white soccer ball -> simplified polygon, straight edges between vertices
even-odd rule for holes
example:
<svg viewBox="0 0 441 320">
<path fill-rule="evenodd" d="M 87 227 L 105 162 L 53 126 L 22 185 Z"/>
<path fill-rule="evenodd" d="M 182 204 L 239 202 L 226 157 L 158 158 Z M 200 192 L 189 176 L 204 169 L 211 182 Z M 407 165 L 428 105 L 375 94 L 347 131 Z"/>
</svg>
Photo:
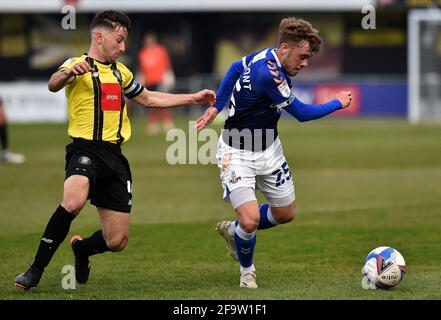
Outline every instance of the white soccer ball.
<svg viewBox="0 0 441 320">
<path fill-rule="evenodd" d="M 379 288 L 386 289 L 391 288 L 399 284 L 402 280 L 404 278 L 406 267 L 405 261 L 402 255 L 394 248 L 385 246 L 376 248 L 369 253 L 365 259 L 365 263 L 362 269 L 364 276 L 362 282 L 362 287 L 366 289 L 372 289 Z"/>
</svg>

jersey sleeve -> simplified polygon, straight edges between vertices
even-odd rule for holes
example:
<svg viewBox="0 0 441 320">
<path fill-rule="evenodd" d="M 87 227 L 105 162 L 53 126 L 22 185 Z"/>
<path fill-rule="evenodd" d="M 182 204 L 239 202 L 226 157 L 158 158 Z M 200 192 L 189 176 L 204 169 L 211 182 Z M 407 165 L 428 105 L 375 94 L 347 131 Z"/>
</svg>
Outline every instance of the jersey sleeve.
<svg viewBox="0 0 441 320">
<path fill-rule="evenodd" d="M 243 68 L 244 69 L 246 69 L 252 60 L 259 52 L 256 52 L 249 55 L 245 56 L 241 59 L 241 60 Z"/>
<path fill-rule="evenodd" d="M 82 61 L 85 61 L 80 57 L 75 57 L 67 59 L 60 67 L 59 67 L 57 71 L 60 72 L 64 71 L 70 68 L 76 64 Z M 67 86 L 71 86 L 75 81 L 77 77 L 78 76 L 74 76 L 66 85 Z"/>
<path fill-rule="evenodd" d="M 137 82 L 134 78 L 133 74 L 126 66 L 121 63 L 118 63 L 118 68 L 120 71 L 122 75 L 123 83 L 122 81 L 123 91 L 124 95 L 129 99 L 131 99 L 135 97 L 141 93 L 143 91 L 144 87 Z"/>
<path fill-rule="evenodd" d="M 287 106 L 293 101 L 295 97 L 289 85 L 285 75 L 277 66 L 276 62 L 272 60 L 267 60 L 260 68 L 258 77 L 257 82 L 257 87 L 258 91 L 269 99 L 272 103 L 271 107 L 278 108 L 278 109 L 283 108 Z"/>
<path fill-rule="evenodd" d="M 223 79 L 217 93 L 217 98 L 214 107 L 220 112 L 228 103 L 233 89 L 236 82 L 239 78 L 242 73 L 248 66 L 251 62 L 254 57 L 259 53 L 263 51 L 263 50 L 243 57 L 242 59 L 233 63 L 232 64 Z"/>
<path fill-rule="evenodd" d="M 308 121 L 321 118 L 333 112 L 342 108 L 342 105 L 340 101 L 336 99 L 323 104 L 306 104 L 301 101 L 296 97 L 293 102 L 287 107 L 283 109 L 301 122 Z"/>
<path fill-rule="evenodd" d="M 68 59 L 59 67 L 57 71 L 62 71 L 66 70 L 70 68 L 79 62 L 84 61 L 81 57 L 73 57 Z"/>
<path fill-rule="evenodd" d="M 217 95 L 216 101 L 214 107 L 220 112 L 226 106 L 228 102 L 235 84 L 237 80 L 240 76 L 244 69 L 241 61 L 237 61 L 232 64 L 224 77 L 218 90 Z"/>
</svg>

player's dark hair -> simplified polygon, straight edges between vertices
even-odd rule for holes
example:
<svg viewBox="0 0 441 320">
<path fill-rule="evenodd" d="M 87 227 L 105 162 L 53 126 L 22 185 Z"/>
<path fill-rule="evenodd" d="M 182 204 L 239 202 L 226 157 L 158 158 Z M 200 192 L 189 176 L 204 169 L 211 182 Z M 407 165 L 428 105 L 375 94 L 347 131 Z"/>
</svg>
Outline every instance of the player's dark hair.
<svg viewBox="0 0 441 320">
<path fill-rule="evenodd" d="M 128 32 L 130 32 L 131 26 L 131 20 L 126 14 L 111 10 L 109 11 L 105 11 L 96 13 L 91 23 L 90 28 L 92 31 L 96 27 L 106 27 L 112 29 L 120 27 L 124 28 Z"/>
<path fill-rule="evenodd" d="M 310 23 L 302 19 L 298 19 L 293 17 L 289 17 L 282 20 L 279 27 L 279 47 L 282 43 L 286 43 L 287 41 L 291 41 L 299 44 L 304 41 L 308 41 L 311 49 L 311 53 L 315 55 L 320 49 L 321 43 L 322 41 L 318 34 L 318 30 L 313 27 Z"/>
</svg>

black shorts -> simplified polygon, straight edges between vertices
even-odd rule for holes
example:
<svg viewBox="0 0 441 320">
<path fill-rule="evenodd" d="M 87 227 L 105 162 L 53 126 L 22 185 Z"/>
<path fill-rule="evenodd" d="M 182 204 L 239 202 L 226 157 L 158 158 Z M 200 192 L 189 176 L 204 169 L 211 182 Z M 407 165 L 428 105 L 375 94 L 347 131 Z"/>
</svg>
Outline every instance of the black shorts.
<svg viewBox="0 0 441 320">
<path fill-rule="evenodd" d="M 129 163 L 122 153 L 119 145 L 101 141 L 91 141 L 80 139 L 75 139 L 72 143 L 66 146 L 66 164 L 65 168 L 66 174 L 65 179 L 73 175 L 80 175 L 88 177 L 90 186 L 89 196 L 91 204 L 97 207 L 108 209 L 116 211 L 130 213 L 132 204 L 132 178 Z"/>
</svg>

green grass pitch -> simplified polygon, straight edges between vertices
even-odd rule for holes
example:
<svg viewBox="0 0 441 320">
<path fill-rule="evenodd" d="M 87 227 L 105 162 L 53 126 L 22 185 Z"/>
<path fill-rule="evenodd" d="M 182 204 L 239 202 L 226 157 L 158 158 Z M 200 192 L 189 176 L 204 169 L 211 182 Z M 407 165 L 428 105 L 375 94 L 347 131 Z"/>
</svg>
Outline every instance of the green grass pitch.
<svg viewBox="0 0 441 320">
<path fill-rule="evenodd" d="M 234 211 L 220 198 L 222 193 L 217 165 L 167 165 L 165 153 L 169 145 L 164 136 L 147 137 L 144 120 L 133 121 L 133 138 L 122 149 L 131 164 L 134 181 L 131 232 L 127 249 L 120 253 L 109 253 L 92 257 L 92 269 L 89 282 L 72 290 L 62 289 L 62 266 L 74 263 L 68 240 L 62 244 L 45 273 L 38 287 L 28 292 L 19 291 L 13 287 L 14 277 L 25 270 L 32 261 L 41 235 L 49 218 L 61 200 L 64 171 L 64 146 L 68 141 L 65 124 L 10 125 L 11 149 L 25 153 L 28 161 L 23 165 L 0 165 L 0 299 L 290 299 L 441 299 L 441 126 L 431 125 L 410 126 L 405 120 L 387 119 L 324 119 L 302 124 L 291 120 L 282 120 L 279 126 L 283 147 L 295 180 L 298 216 L 291 224 L 258 232 L 255 260 L 259 290 L 239 289 L 239 266 L 226 253 L 224 240 L 214 231 L 217 220 L 234 218 Z M 402 253 L 408 266 L 406 277 L 396 288 L 389 290 L 363 290 L 360 285 L 363 260 L 371 249 L 384 245 L 394 247 Z M 98 214 L 93 206 L 88 203 L 72 225 L 67 240 L 75 233 L 87 236 L 99 228 Z M 178 124 L 186 129 L 189 124 L 182 119 Z"/>
</svg>

